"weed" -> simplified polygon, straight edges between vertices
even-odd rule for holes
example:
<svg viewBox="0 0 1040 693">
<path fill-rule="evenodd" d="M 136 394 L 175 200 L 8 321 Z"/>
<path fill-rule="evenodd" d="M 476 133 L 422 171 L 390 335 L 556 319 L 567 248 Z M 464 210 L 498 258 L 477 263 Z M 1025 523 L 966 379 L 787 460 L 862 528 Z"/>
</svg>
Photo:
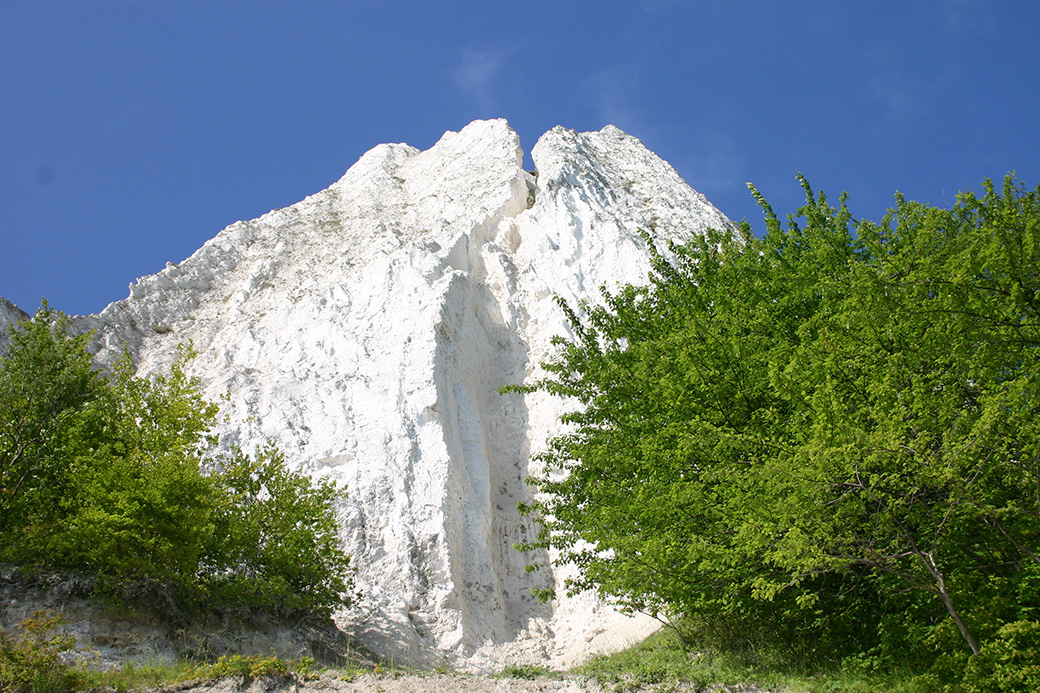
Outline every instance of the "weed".
<svg viewBox="0 0 1040 693">
<path fill-rule="evenodd" d="M 784 658 L 775 650 L 763 645 L 743 647 L 739 652 L 717 650 L 701 652 L 684 647 L 677 633 L 671 629 L 665 629 L 627 650 L 611 655 L 595 657 L 571 673 L 596 680 L 604 690 L 623 693 L 651 686 L 658 690 L 702 689 L 715 685 L 737 687 L 750 684 L 766 690 L 794 690 L 812 693 L 872 693 L 883 691 L 894 693 L 923 693 L 945 689 L 938 683 L 927 680 L 915 672 L 901 670 L 867 671 L 855 666 L 839 666 L 823 663 L 810 668 Z"/>
<path fill-rule="evenodd" d="M 66 663 L 65 658 L 74 651 L 75 639 L 58 628 L 65 622 L 61 615 L 38 611 L 22 621 L 16 628 L 19 634 L 12 636 L 0 629 L 0 690 L 16 692 L 41 693 L 57 693 L 78 689 L 81 684 L 81 676 Z"/>
<path fill-rule="evenodd" d="M 551 676 L 553 672 L 547 668 L 535 665 L 523 664 L 511 664 L 505 666 L 499 675 L 504 678 L 510 678 L 530 680 Z"/>
</svg>

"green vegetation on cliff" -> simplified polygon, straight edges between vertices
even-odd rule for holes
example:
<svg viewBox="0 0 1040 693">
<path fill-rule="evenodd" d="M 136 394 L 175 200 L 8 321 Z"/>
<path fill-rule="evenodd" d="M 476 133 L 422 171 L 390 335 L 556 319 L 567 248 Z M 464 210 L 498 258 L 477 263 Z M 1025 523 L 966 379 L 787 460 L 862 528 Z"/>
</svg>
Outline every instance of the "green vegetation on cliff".
<svg viewBox="0 0 1040 693">
<path fill-rule="evenodd" d="M 527 388 L 573 399 L 582 406 L 564 418 L 572 431 L 553 440 L 535 485 L 540 500 L 524 508 L 544 522 L 535 547 L 558 549 L 558 562 L 578 568 L 570 590 L 592 588 L 625 607 L 671 619 L 692 645 L 721 651 L 774 649 L 793 661 L 838 663 L 869 669 L 928 669 L 936 687 L 964 679 L 972 690 L 1014 690 L 1040 682 L 1034 658 L 1040 647 L 1040 189 L 1028 192 L 1009 177 L 1000 190 L 987 181 L 982 198 L 966 192 L 949 211 L 902 199 L 879 223 L 854 220 L 842 200 L 835 208 L 803 182 L 807 202 L 784 226 L 754 188 L 766 216 L 767 234 L 757 239 L 746 224 L 655 253 L 649 285 L 606 293 L 603 307 L 561 305 L 570 318 L 574 339 L 558 339 L 560 353 L 545 366 L 549 376 Z M 992 689 L 982 685 L 998 671 L 1023 672 L 1034 678 Z"/>
<path fill-rule="evenodd" d="M 129 357 L 124 357 L 106 377 L 94 368 L 87 350 L 88 335 L 70 336 L 68 318 L 44 304 L 32 319 L 11 330 L 9 354 L 0 361 L 0 560 L 35 569 L 71 570 L 95 577 L 100 590 L 117 596 L 130 590 L 181 614 L 203 608 L 252 607 L 275 613 L 311 612 L 324 615 L 348 601 L 351 588 L 349 557 L 340 549 L 333 505 L 342 492 L 333 485 L 287 471 L 281 453 L 269 446 L 251 457 L 240 451 L 215 456 L 211 434 L 218 407 L 202 398 L 197 381 L 183 370 L 192 353 L 186 348 L 164 377 L 136 378 Z"/>
</svg>

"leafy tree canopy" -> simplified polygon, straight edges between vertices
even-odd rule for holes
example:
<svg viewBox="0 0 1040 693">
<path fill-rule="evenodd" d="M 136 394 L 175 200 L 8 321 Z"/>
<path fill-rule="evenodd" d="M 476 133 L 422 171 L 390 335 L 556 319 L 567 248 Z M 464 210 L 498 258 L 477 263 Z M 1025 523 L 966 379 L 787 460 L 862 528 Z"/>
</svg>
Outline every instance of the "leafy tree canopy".
<svg viewBox="0 0 1040 693">
<path fill-rule="evenodd" d="M 575 399 L 581 406 L 563 418 L 571 427 L 540 458 L 545 470 L 531 480 L 539 500 L 521 509 L 542 517 L 540 539 L 526 547 L 555 549 L 556 562 L 577 567 L 571 590 L 591 588 L 627 607 L 711 626 L 717 636 L 736 622 L 787 643 L 807 640 L 820 656 L 879 656 L 894 664 L 909 657 L 978 652 L 1007 623 L 1040 620 L 1040 188 L 1029 192 L 1009 177 L 1000 190 L 987 180 L 983 197 L 965 192 L 948 211 L 897 198 L 895 207 L 879 223 L 851 218 L 843 195 L 836 208 L 801 179 L 807 203 L 783 224 L 753 187 L 766 216 L 767 233 L 756 238 L 746 223 L 658 251 L 645 236 L 654 262 L 648 285 L 605 292 L 602 306 L 560 304 L 570 319 L 573 338 L 558 340 L 559 354 L 544 365 L 548 376 L 526 388 Z"/>
<path fill-rule="evenodd" d="M 12 329 L 9 353 L 0 363 L 0 559 L 29 567 L 77 570 L 97 577 L 102 588 L 114 592 L 143 588 L 175 610 L 244 606 L 284 612 L 305 611 L 327 613 L 348 601 L 351 583 L 349 557 L 340 548 L 333 507 L 342 494 L 331 483 L 315 482 L 286 468 L 283 456 L 270 446 L 254 457 L 237 450 L 222 456 L 213 454 L 215 440 L 209 435 L 219 408 L 202 397 L 198 382 L 184 372 L 192 353 L 185 347 L 167 375 L 149 379 L 136 377 L 128 355 L 106 377 L 93 368 L 86 346 L 90 335 L 69 336 L 69 318 L 44 304 L 32 320 Z"/>
</svg>

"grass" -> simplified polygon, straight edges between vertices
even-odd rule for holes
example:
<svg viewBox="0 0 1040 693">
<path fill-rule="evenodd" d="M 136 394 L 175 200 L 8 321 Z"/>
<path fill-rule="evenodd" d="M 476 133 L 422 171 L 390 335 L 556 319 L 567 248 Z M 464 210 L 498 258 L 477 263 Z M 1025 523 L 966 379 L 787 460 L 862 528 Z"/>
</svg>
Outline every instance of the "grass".
<svg viewBox="0 0 1040 693">
<path fill-rule="evenodd" d="M 584 665 L 568 672 L 572 676 L 595 679 L 606 690 L 621 693 L 651 686 L 662 691 L 686 689 L 701 690 L 716 683 L 729 686 L 750 685 L 766 690 L 814 693 L 922 693 L 935 689 L 914 682 L 913 677 L 899 674 L 881 675 L 838 669 L 814 672 L 799 671 L 770 662 L 768 658 L 686 652 L 674 632 L 665 629 L 632 648 L 616 654 L 595 657 Z M 365 674 L 389 675 L 414 673 L 383 665 L 368 666 L 356 664 L 334 669 L 318 669 L 313 659 L 285 660 L 273 656 L 251 655 L 232 655 L 213 662 L 201 662 L 188 660 L 142 665 L 129 662 L 118 668 L 99 670 L 80 664 L 68 668 L 69 676 L 64 678 L 44 677 L 23 690 L 33 693 L 55 693 L 72 690 L 104 690 L 125 692 L 166 687 L 193 681 L 202 682 L 231 677 L 244 679 L 270 677 L 292 680 L 312 680 L 323 674 L 345 681 L 352 681 Z M 539 666 L 509 664 L 495 677 L 531 680 L 558 677 L 557 673 Z"/>
<path fill-rule="evenodd" d="M 507 664 L 499 674 L 495 675 L 498 678 L 509 678 L 531 680 L 542 678 L 553 678 L 557 677 L 557 673 L 545 667 L 527 664 Z"/>
<path fill-rule="evenodd" d="M 606 690 L 621 693 L 651 686 L 660 690 L 701 690 L 713 685 L 737 686 L 746 685 L 766 690 L 812 693 L 923 693 L 937 689 L 935 683 L 906 672 L 873 672 L 864 667 L 827 665 L 810 668 L 789 664 L 789 658 L 761 646 L 745 648 L 743 652 L 724 654 L 687 650 L 674 629 L 664 629 L 636 646 L 616 654 L 596 657 L 568 674 L 597 680 Z M 369 673 L 393 676 L 405 673 L 424 674 L 387 665 L 352 661 L 342 668 L 318 670 L 314 659 L 283 660 L 273 655 L 229 655 L 210 661 L 184 660 L 143 665 L 129 662 L 118 668 L 102 670 L 91 667 L 89 661 L 68 665 L 64 658 L 74 653 L 74 640 L 58 631 L 62 618 L 41 613 L 23 621 L 15 635 L 0 633 L 0 689 L 33 693 L 93 690 L 130 691 L 231 677 L 245 680 L 267 677 L 301 681 L 316 678 L 323 673 L 347 681 Z M 509 664 L 497 677 L 533 680 L 554 677 L 559 675 L 540 666 Z"/>
<path fill-rule="evenodd" d="M 146 688 L 156 688 L 204 678 L 201 674 L 199 663 L 190 661 L 177 661 L 170 663 L 157 662 L 151 664 L 139 665 L 133 662 L 129 662 L 118 668 L 106 670 L 97 670 L 80 665 L 75 667 L 83 684 L 82 689 L 86 690 L 97 689 L 113 690 L 119 692 L 140 690 Z"/>
<path fill-rule="evenodd" d="M 179 660 L 169 663 L 158 662 L 154 664 L 142 665 L 129 662 L 118 668 L 99 670 L 82 665 L 72 667 L 79 685 L 76 690 L 106 690 L 125 692 L 166 687 L 193 681 L 202 682 L 228 678 L 239 678 L 245 680 L 257 678 L 268 678 L 303 681 L 314 680 L 325 672 L 343 681 L 351 681 L 361 675 L 373 672 L 374 668 L 351 664 L 332 670 L 316 666 L 315 661 L 309 657 L 293 660 L 281 659 L 275 656 L 251 655 L 231 655 L 219 657 L 215 662 L 201 662 L 189 660 Z"/>
<path fill-rule="evenodd" d="M 0 691 L 15 693 L 64 693 L 93 690 L 128 691 L 169 686 L 191 681 L 207 681 L 230 677 L 243 679 L 270 678 L 289 680 L 310 680 L 320 675 L 315 660 L 309 657 L 292 660 L 282 659 L 274 655 L 224 655 L 213 661 L 183 659 L 168 663 L 163 661 L 141 664 L 130 661 L 117 668 L 99 669 L 95 657 L 80 658 L 75 639 L 60 629 L 64 622 L 62 615 L 40 611 L 25 619 L 11 633 L 0 629 Z M 346 665 L 335 670 L 336 676 L 345 679 L 384 668 L 378 664 L 367 666 L 360 663 L 360 658 L 351 650 Z"/>
<path fill-rule="evenodd" d="M 776 653 L 765 651 L 752 651 L 739 654 L 702 653 L 684 649 L 678 636 L 672 629 L 664 629 L 629 649 L 615 654 L 596 657 L 570 673 L 595 679 L 606 689 L 621 692 L 634 690 L 651 685 L 665 690 L 683 688 L 704 689 L 713 684 L 729 686 L 747 685 L 771 691 L 789 691 L 793 693 L 924 693 L 936 690 L 917 680 L 913 674 L 901 672 L 873 673 L 835 666 L 808 670 L 787 664 Z"/>
</svg>

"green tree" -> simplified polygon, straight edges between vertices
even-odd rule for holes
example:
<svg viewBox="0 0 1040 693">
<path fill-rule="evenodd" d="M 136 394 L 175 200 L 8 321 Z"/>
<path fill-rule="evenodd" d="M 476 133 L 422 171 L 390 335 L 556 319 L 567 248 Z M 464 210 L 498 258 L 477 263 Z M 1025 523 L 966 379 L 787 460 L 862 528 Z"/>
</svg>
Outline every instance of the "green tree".
<svg viewBox="0 0 1040 693">
<path fill-rule="evenodd" d="M 69 485 L 68 465 L 62 451 L 68 440 L 68 432 L 84 418 L 89 404 L 96 399 L 103 388 L 103 382 L 92 366 L 86 347 L 90 335 L 70 336 L 67 316 L 52 310 L 45 301 L 32 319 L 11 330 L 9 353 L 0 370 L 0 528 L 0 534 L 47 517 Z"/>
<path fill-rule="evenodd" d="M 822 196 L 805 209 L 806 230 L 788 229 L 832 256 L 830 276 L 817 274 L 818 308 L 802 326 L 798 343 L 784 350 L 773 384 L 809 415 L 793 461 L 800 477 L 779 498 L 778 522 L 763 533 L 773 542 L 766 560 L 798 576 L 827 568 L 860 564 L 889 575 L 939 601 L 974 654 L 979 652 L 978 637 L 965 610 L 988 611 L 994 605 L 981 599 L 988 586 L 1022 575 L 1040 543 L 1037 484 L 1040 479 L 1037 430 L 1040 327 L 1037 315 L 1040 281 L 1035 269 L 1040 258 L 1040 195 L 1019 190 L 1009 178 L 1000 194 L 987 181 L 984 199 L 962 194 L 953 210 L 939 210 L 897 198 L 898 206 L 880 225 L 861 221 L 851 236 L 845 210 L 830 210 Z"/>
<path fill-rule="evenodd" d="M 0 361 L 0 498 L 0 559 L 31 567 L 82 571 L 98 578 L 101 588 L 116 594 L 143 587 L 178 612 L 212 606 L 326 613 L 350 599 L 349 557 L 339 547 L 333 504 L 342 495 L 330 484 L 287 471 L 281 453 L 268 446 L 255 460 L 235 449 L 224 460 L 214 459 L 216 441 L 210 433 L 219 408 L 202 397 L 198 381 L 185 373 L 193 352 L 184 347 L 166 375 L 138 378 L 127 355 L 103 378 L 92 368 L 86 346 L 89 336 L 70 337 L 68 318 L 44 305 L 33 320 L 12 331 L 10 354 Z"/>
<path fill-rule="evenodd" d="M 731 617 L 772 623 L 774 628 L 833 632 L 835 647 L 898 649 L 894 642 L 917 627 L 941 634 L 947 622 L 975 654 L 981 640 L 1040 600 L 1029 580 L 1040 548 L 1040 411 L 1040 320 L 1040 190 L 1027 192 L 1009 178 L 999 192 L 987 181 L 983 198 L 965 193 L 951 211 L 903 200 L 879 224 L 853 220 L 843 199 L 836 209 L 804 183 L 806 203 L 785 227 L 753 188 L 766 214 L 767 234 L 757 239 L 746 224 L 671 247 L 667 258 L 652 249 L 653 267 L 648 287 L 624 287 L 597 306 L 563 306 L 572 324 L 574 340 L 559 340 L 560 354 L 545 365 L 548 377 L 528 387 L 576 399 L 582 407 L 565 417 L 572 431 L 552 441 L 542 474 L 531 480 L 541 494 L 526 510 L 541 515 L 544 529 L 534 546 L 556 548 L 560 561 L 580 569 L 572 589 L 592 587 L 626 606 L 672 616 Z M 852 614 L 878 625 L 874 642 L 854 642 L 840 623 Z"/>
<path fill-rule="evenodd" d="M 269 444 L 253 458 L 237 451 L 222 459 L 219 472 L 214 475 L 221 499 L 213 518 L 215 528 L 203 559 L 203 571 L 207 576 L 207 586 L 219 603 L 231 604 L 243 601 L 279 611 L 308 610 L 327 613 L 335 606 L 348 603 L 351 596 L 349 558 L 340 547 L 334 505 L 344 494 L 331 482 L 312 480 L 288 470 L 281 452 Z"/>
<path fill-rule="evenodd" d="M 115 366 L 102 395 L 93 402 L 92 414 L 74 434 L 67 451 L 76 482 L 62 502 L 63 519 L 50 527 L 42 528 L 36 546 L 46 547 L 48 561 L 66 567 L 109 575 L 121 581 L 145 578 L 152 581 L 192 587 L 203 548 L 213 530 L 212 517 L 220 491 L 204 472 L 204 458 L 210 447 L 207 433 L 216 420 L 217 406 L 202 399 L 196 380 L 186 375 L 184 368 L 194 354 L 184 347 L 168 374 L 150 378 L 136 378 L 130 358 L 125 355 Z"/>
</svg>

